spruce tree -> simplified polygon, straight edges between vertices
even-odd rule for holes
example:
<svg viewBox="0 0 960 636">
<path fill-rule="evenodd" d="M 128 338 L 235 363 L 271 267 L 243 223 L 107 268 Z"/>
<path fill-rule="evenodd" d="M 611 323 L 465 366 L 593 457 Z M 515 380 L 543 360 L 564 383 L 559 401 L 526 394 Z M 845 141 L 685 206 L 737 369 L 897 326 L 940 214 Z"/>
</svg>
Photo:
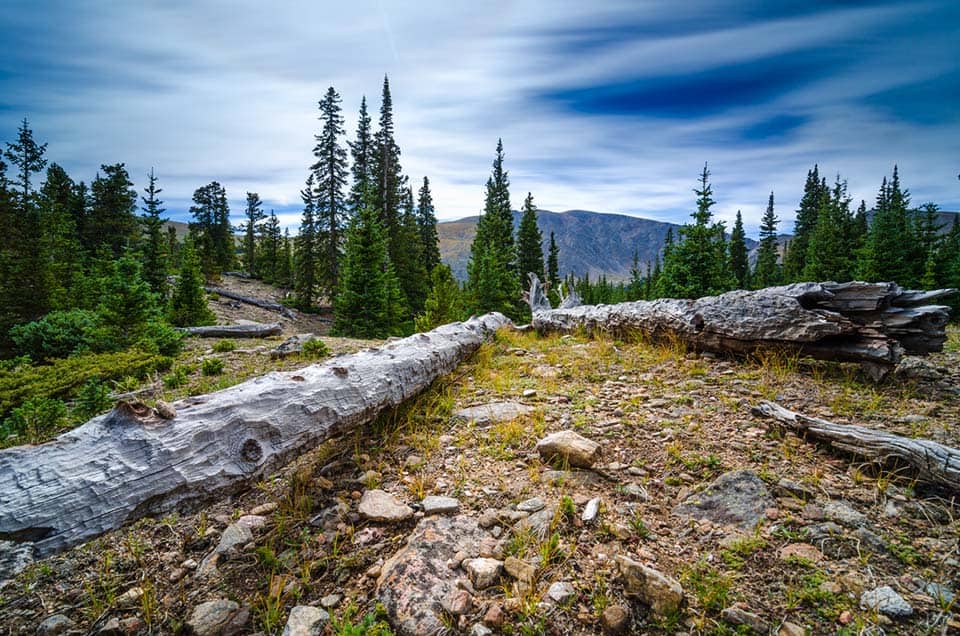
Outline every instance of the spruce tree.
<svg viewBox="0 0 960 636">
<path fill-rule="evenodd" d="M 777 225 L 779 220 L 774 213 L 774 194 L 771 190 L 766 210 L 761 220 L 760 233 L 760 243 L 753 278 L 753 285 L 758 289 L 782 284 L 782 272 L 778 260 Z"/>
<path fill-rule="evenodd" d="M 729 259 L 731 271 L 736 281 L 736 287 L 739 289 L 747 289 L 749 285 L 749 264 L 745 232 L 743 224 L 741 211 L 738 209 L 734 226 L 729 243 Z"/>
<path fill-rule="evenodd" d="M 533 195 L 528 192 L 523 208 L 517 235 L 517 252 L 518 274 L 523 291 L 528 291 L 530 286 L 529 273 L 535 273 L 540 280 L 544 280 L 544 266 L 542 242 L 542 234 L 537 223 L 537 209 L 533 202 Z"/>
<path fill-rule="evenodd" d="M 818 166 L 808 171 L 803 194 L 797 211 L 793 235 L 784 258 L 784 276 L 787 282 L 796 282 L 800 280 L 806 266 L 806 260 L 808 252 L 808 244 L 816 224 L 820 206 L 826 194 L 826 187 L 819 174 Z"/>
<path fill-rule="evenodd" d="M 316 194 L 317 254 L 321 288 L 331 298 L 338 290 L 341 252 L 343 240 L 343 230 L 348 216 L 343 191 L 347 184 L 346 150 L 341 146 L 339 139 L 344 133 L 339 93 L 331 86 L 319 104 L 320 116 L 323 126 L 321 134 L 315 137 L 317 142 L 313 152 L 317 160 L 311 168 L 314 174 Z"/>
<path fill-rule="evenodd" d="M 8 143 L 3 155 L 10 163 L 18 169 L 16 182 L 17 190 L 17 201 L 21 213 L 26 214 L 30 207 L 33 193 L 31 185 L 32 175 L 43 170 L 47 162 L 43 157 L 47 146 L 46 143 L 38 145 L 33 138 L 33 132 L 29 127 L 28 120 L 24 118 L 18 132 L 17 143 Z"/>
<path fill-rule="evenodd" d="M 229 221 L 229 208 L 224 187 L 215 181 L 195 190 L 193 198 L 194 205 L 189 209 L 194 219 L 190 224 L 190 229 L 195 238 L 195 245 L 205 277 L 209 280 L 217 278 L 219 274 L 230 269 L 235 261 L 235 249 L 233 231 Z"/>
<path fill-rule="evenodd" d="M 417 219 L 423 256 L 423 261 L 426 271 L 431 273 L 440 263 L 439 239 L 437 229 L 437 222 L 428 178 L 424 176 L 422 185 L 418 192 Z"/>
<path fill-rule="evenodd" d="M 263 280 L 271 284 L 279 284 L 280 260 L 282 252 L 282 234 L 278 218 L 272 209 L 266 220 L 260 227 L 260 237 L 258 243 L 260 247 L 259 253 L 257 258 L 258 270 Z"/>
<path fill-rule="evenodd" d="M 937 255 L 943 242 L 942 232 L 944 225 L 940 222 L 939 207 L 936 203 L 928 202 L 922 205 L 913 214 L 913 234 L 916 243 L 915 258 L 917 265 L 918 280 L 924 289 L 931 289 L 936 286 L 937 272 Z"/>
<path fill-rule="evenodd" d="M 314 174 L 310 173 L 306 181 L 306 186 L 301 192 L 301 198 L 304 204 L 299 232 L 296 238 L 295 261 L 295 281 L 294 285 L 296 306 L 307 311 L 314 306 L 317 295 L 318 285 L 318 257 L 317 225 L 315 215 L 316 198 L 314 186 Z"/>
<path fill-rule="evenodd" d="M 402 200 L 402 212 L 398 232 L 399 243 L 404 247 L 395 254 L 394 262 L 395 272 L 405 299 L 405 306 L 415 315 L 423 310 L 426 297 L 429 291 L 429 274 L 425 267 L 425 260 L 417 214 L 415 210 L 412 190 L 407 189 Z"/>
<path fill-rule="evenodd" d="M 167 240 L 165 236 L 163 227 L 167 219 L 161 218 L 164 212 L 163 203 L 158 197 L 162 190 L 156 186 L 157 178 L 152 168 L 148 176 L 148 184 L 144 191 L 142 211 L 140 218 L 143 235 L 141 243 L 141 248 L 143 267 L 143 277 L 153 292 L 161 299 L 165 299 L 167 294 L 167 278 L 169 271 L 169 255 L 167 251 Z"/>
<path fill-rule="evenodd" d="M 913 234 L 913 228 L 908 218 L 909 193 L 901 189 L 897 167 L 895 166 L 892 180 L 888 183 L 885 176 L 878 193 L 875 214 L 862 251 L 857 270 L 858 277 L 868 281 L 894 281 L 905 287 L 913 287 L 919 283 L 917 272 L 910 256 L 915 253 L 916 240 Z"/>
<path fill-rule="evenodd" d="M 294 266 L 293 243 L 290 237 L 289 228 L 285 228 L 281 241 L 279 258 L 277 268 L 277 279 L 274 284 L 285 289 L 292 289 L 294 285 Z"/>
<path fill-rule="evenodd" d="M 441 263 L 434 268 L 430 275 L 431 289 L 426 299 L 423 313 L 417 316 L 415 323 L 416 330 L 420 332 L 427 331 L 438 326 L 463 319 L 463 299 L 460 287 L 455 279 L 449 266 Z"/>
<path fill-rule="evenodd" d="M 856 266 L 856 246 L 858 241 L 855 218 L 850 209 L 851 200 L 847 195 L 847 184 L 838 175 L 833 188 L 826 197 L 821 200 L 817 221 L 808 243 L 806 261 L 803 278 L 812 281 L 830 281 L 845 282 L 853 279 Z"/>
<path fill-rule="evenodd" d="M 375 148 L 372 136 L 371 119 L 368 113 L 365 96 L 363 97 L 360 108 L 356 135 L 356 139 L 348 143 L 350 150 L 352 161 L 351 173 L 352 177 L 352 184 L 347 200 L 348 209 L 353 215 L 363 204 L 364 194 L 374 183 L 374 172 Z"/>
<path fill-rule="evenodd" d="M 397 255 L 403 248 L 400 239 L 399 227 L 401 222 L 401 203 L 404 187 L 402 172 L 400 164 L 400 150 L 395 140 L 391 93 L 388 79 L 385 75 L 382 92 L 382 100 L 379 121 L 379 128 L 373 138 L 373 206 L 379 211 L 388 240 L 388 248 L 392 262 L 397 263 Z"/>
<path fill-rule="evenodd" d="M 108 248 L 114 258 L 118 258 L 137 238 L 139 229 L 136 211 L 138 197 L 123 163 L 102 166 L 103 177 L 99 173 L 92 183 L 90 189 L 91 197 L 90 208 L 84 221 L 84 231 L 83 242 L 89 254 L 94 255 L 104 246 Z"/>
<path fill-rule="evenodd" d="M 157 297 L 142 276 L 140 264 L 131 257 L 125 255 L 109 264 L 109 273 L 101 285 L 101 295 L 97 308 L 98 322 L 97 335 L 98 345 L 108 350 L 122 350 L 134 344 L 145 334 L 148 324 L 159 317 Z"/>
<path fill-rule="evenodd" d="M 630 278 L 626 290 L 626 300 L 632 301 L 639 300 L 643 297 L 643 288 L 644 284 L 643 277 L 640 267 L 639 256 L 638 252 L 635 248 L 633 255 L 630 271 Z"/>
<path fill-rule="evenodd" d="M 192 238 L 188 237 L 181 250 L 181 265 L 178 278 L 174 288 L 168 313 L 168 317 L 171 324 L 182 327 L 208 325 L 215 323 L 215 316 L 208 306 L 206 295 L 203 288 L 204 283 L 199 258 L 194 248 Z"/>
<path fill-rule="evenodd" d="M 551 230 L 548 250 L 547 267 L 547 279 L 551 290 L 558 291 L 560 279 L 559 276 L 559 249 L 556 242 L 554 232 Z"/>
<path fill-rule="evenodd" d="M 243 261 L 246 272 L 252 278 L 260 278 L 257 266 L 257 239 L 261 222 L 266 218 L 266 214 L 261 210 L 262 202 L 257 192 L 246 192 L 245 221 L 240 228 L 244 235 L 243 242 Z"/>
<path fill-rule="evenodd" d="M 347 231 L 340 287 L 334 301 L 334 321 L 331 334 L 361 338 L 383 338 L 397 333 L 404 318 L 398 303 L 401 294 L 388 253 L 387 240 L 380 213 L 373 205 L 373 194 L 365 198 L 365 203 L 351 219 Z"/>
<path fill-rule="evenodd" d="M 42 235 L 40 244 L 35 247 L 44 263 L 45 287 L 48 291 L 49 310 L 73 309 L 79 300 L 77 296 L 83 285 L 83 260 L 79 237 L 72 212 L 75 184 L 63 169 L 55 163 L 51 163 L 47 170 L 46 178 L 40 189 L 38 198 L 39 220 Z"/>
</svg>

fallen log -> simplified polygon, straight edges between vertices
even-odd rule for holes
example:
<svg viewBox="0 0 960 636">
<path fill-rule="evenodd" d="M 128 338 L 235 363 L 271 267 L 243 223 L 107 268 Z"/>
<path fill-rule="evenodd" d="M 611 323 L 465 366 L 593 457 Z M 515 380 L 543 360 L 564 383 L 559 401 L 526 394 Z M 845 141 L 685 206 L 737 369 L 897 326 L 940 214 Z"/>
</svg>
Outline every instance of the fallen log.
<svg viewBox="0 0 960 636">
<path fill-rule="evenodd" d="M 772 419 L 796 433 L 818 441 L 826 442 L 833 448 L 874 463 L 890 466 L 906 465 L 918 480 L 960 494 L 960 451 L 927 439 L 913 439 L 886 432 L 855 425 L 843 425 L 793 412 L 773 402 L 763 401 L 751 409 L 755 415 Z"/>
<path fill-rule="evenodd" d="M 265 324 L 261 323 L 252 323 L 239 325 L 222 325 L 187 327 L 178 329 L 190 335 L 200 337 L 235 338 L 260 338 L 282 334 L 282 326 L 278 323 Z"/>
<path fill-rule="evenodd" d="M 291 309 L 279 303 L 242 295 L 227 289 L 213 286 L 205 286 L 204 290 L 209 293 L 213 293 L 236 301 L 276 312 L 289 319 L 295 319 L 296 315 Z"/>
<path fill-rule="evenodd" d="M 788 350 L 820 359 L 861 363 L 877 379 L 896 366 L 904 354 L 923 354 L 942 350 L 950 308 L 926 303 L 954 293 L 953 288 L 928 292 L 905 291 L 894 283 L 801 283 L 752 291 L 740 290 L 698 299 L 662 299 L 606 305 L 564 307 L 552 309 L 535 275 L 531 275 L 531 290 L 527 298 L 532 311 L 531 325 L 540 332 L 583 330 L 620 334 L 639 333 L 651 338 L 675 337 L 695 349 L 720 353 L 749 354 L 762 349 Z"/>
<path fill-rule="evenodd" d="M 495 330 L 511 323 L 504 315 L 492 313 L 461 323 L 453 323 L 373 349 L 288 372 L 274 372 L 212 394 L 187 398 L 175 403 L 176 417 L 165 420 L 146 405 L 125 403 L 44 445 L 0 450 L 0 545 L 0 579 L 3 574 L 3 553 L 20 556 L 25 550 L 38 558 L 78 544 L 139 517 L 191 509 L 254 483 L 323 441 L 373 420 L 381 411 L 396 406 L 425 389 L 432 381 L 451 371 Z"/>
</svg>

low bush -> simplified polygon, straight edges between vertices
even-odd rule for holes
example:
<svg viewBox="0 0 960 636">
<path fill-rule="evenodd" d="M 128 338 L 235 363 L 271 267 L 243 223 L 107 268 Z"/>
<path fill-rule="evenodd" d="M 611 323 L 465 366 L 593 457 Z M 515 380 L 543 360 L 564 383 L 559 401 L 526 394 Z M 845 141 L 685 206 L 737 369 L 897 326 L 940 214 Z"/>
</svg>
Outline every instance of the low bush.
<svg viewBox="0 0 960 636">
<path fill-rule="evenodd" d="M 330 355 L 330 351 L 326 344 L 320 339 L 315 339 L 304 342 L 302 349 L 302 356 L 311 359 L 317 359 L 329 356 Z"/>
<path fill-rule="evenodd" d="M 65 404 L 59 400 L 42 397 L 37 397 L 26 401 L 21 405 L 13 409 L 9 417 L 0 424 L 0 439 L 6 440 L 12 435 L 16 435 L 16 443 L 39 443 L 45 441 L 59 430 L 67 425 L 67 410 Z"/>
<path fill-rule="evenodd" d="M 41 319 L 11 328 L 10 335 L 19 354 L 28 355 L 35 360 L 47 360 L 66 357 L 76 353 L 94 349 L 95 333 L 98 322 L 97 313 L 86 310 L 71 310 L 69 311 L 55 311 L 48 314 Z"/>
<path fill-rule="evenodd" d="M 234 351 L 236 348 L 236 341 L 228 339 L 219 340 L 219 341 L 213 345 L 213 351 L 220 353 L 226 353 Z"/>
<path fill-rule="evenodd" d="M 98 378 L 90 378 L 79 390 L 76 397 L 76 403 L 74 407 L 74 414 L 82 420 L 86 420 L 91 418 L 110 409 L 113 403 L 110 397 L 110 392 L 109 387 Z"/>
<path fill-rule="evenodd" d="M 225 367 L 225 363 L 223 359 L 219 358 L 208 358 L 203 360 L 201 367 L 201 373 L 205 376 L 209 376 L 220 375 L 223 371 Z"/>
</svg>

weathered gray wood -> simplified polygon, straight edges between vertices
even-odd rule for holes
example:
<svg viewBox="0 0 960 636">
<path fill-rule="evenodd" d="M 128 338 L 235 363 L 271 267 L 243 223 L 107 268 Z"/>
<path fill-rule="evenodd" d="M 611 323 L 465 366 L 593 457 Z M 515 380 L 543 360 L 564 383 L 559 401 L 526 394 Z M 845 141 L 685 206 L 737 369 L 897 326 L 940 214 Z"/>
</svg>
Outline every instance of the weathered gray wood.
<svg viewBox="0 0 960 636">
<path fill-rule="evenodd" d="M 257 298 L 246 296 L 223 288 L 212 286 L 204 286 L 206 292 L 211 293 L 243 303 L 269 310 L 274 311 L 289 319 L 295 319 L 296 315 L 292 310 L 282 304 Z"/>
<path fill-rule="evenodd" d="M 511 323 L 504 315 L 494 313 L 441 327 L 373 349 L 290 372 L 274 372 L 212 394 L 188 398 L 175 403 L 176 417 L 166 421 L 145 405 L 123 405 L 44 445 L 0 450 L 0 542 L 29 543 L 35 555 L 42 556 L 73 546 L 139 517 L 196 506 L 248 486 L 324 440 L 371 421 L 377 414 L 414 396 L 443 374 L 449 373 L 496 329 Z"/>
<path fill-rule="evenodd" d="M 899 435 L 855 425 L 844 425 L 794 412 L 772 402 L 764 401 L 753 408 L 754 414 L 773 419 L 783 426 L 799 434 L 818 441 L 826 442 L 834 448 L 861 458 L 884 465 L 897 464 L 908 466 L 915 477 L 922 481 L 960 494 L 960 451 L 930 440 L 905 438 Z"/>
<path fill-rule="evenodd" d="M 282 326 L 278 323 L 265 324 L 261 323 L 252 323 L 239 325 L 222 325 L 187 327 L 179 329 L 192 336 L 203 337 L 232 338 L 260 338 L 282 334 Z"/>
<path fill-rule="evenodd" d="M 693 348 L 722 353 L 747 354 L 765 348 L 796 351 L 820 359 L 866 363 L 879 376 L 893 368 L 905 353 L 920 354 L 941 350 L 945 341 L 949 307 L 921 303 L 950 294 L 956 290 L 939 290 L 935 292 L 904 292 L 894 283 L 803 283 L 752 291 L 733 291 L 717 296 L 695 299 L 663 299 L 607 305 L 568 307 L 544 309 L 550 305 L 538 288 L 539 283 L 533 275 L 530 298 L 533 317 L 530 324 L 539 331 L 567 331 L 582 329 L 620 334 L 640 333 L 653 338 L 667 336 L 678 338 Z"/>
</svg>

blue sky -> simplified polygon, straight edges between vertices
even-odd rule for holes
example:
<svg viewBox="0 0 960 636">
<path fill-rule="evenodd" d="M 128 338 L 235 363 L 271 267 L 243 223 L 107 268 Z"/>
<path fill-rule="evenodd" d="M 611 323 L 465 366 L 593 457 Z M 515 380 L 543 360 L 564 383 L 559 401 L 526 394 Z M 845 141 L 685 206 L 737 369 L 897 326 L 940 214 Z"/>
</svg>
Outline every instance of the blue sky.
<svg viewBox="0 0 960 636">
<path fill-rule="evenodd" d="M 806 172 L 816 161 L 828 177 L 841 173 L 855 198 L 870 201 L 895 162 L 916 203 L 933 200 L 946 209 L 960 209 L 960 4 L 954 0 L 905 2 L 758 2 L 740 1 L 608 2 L 396 2 L 378 1 L 281 3 L 232 1 L 95 2 L 7 0 L 0 5 L 0 140 L 11 141 L 21 118 L 27 116 L 38 140 L 48 142 L 48 158 L 63 165 L 75 179 L 90 180 L 101 163 L 125 162 L 139 190 L 154 166 L 171 216 L 184 220 L 193 190 L 215 179 L 225 184 L 238 220 L 246 190 L 255 191 L 293 227 L 318 125 L 316 103 L 331 84 L 340 92 L 351 137 L 362 95 L 377 115 L 383 74 L 389 74 L 403 168 L 415 183 L 429 175 L 440 218 L 457 218 L 478 213 L 497 138 L 503 137 L 515 208 L 531 190 L 539 207 L 556 211 L 577 208 L 630 214 L 683 223 L 694 207 L 692 190 L 704 161 L 711 165 L 718 218 L 731 222 L 738 208 L 754 233 L 770 191 L 775 190 L 782 231 L 790 231 Z"/>
</svg>

